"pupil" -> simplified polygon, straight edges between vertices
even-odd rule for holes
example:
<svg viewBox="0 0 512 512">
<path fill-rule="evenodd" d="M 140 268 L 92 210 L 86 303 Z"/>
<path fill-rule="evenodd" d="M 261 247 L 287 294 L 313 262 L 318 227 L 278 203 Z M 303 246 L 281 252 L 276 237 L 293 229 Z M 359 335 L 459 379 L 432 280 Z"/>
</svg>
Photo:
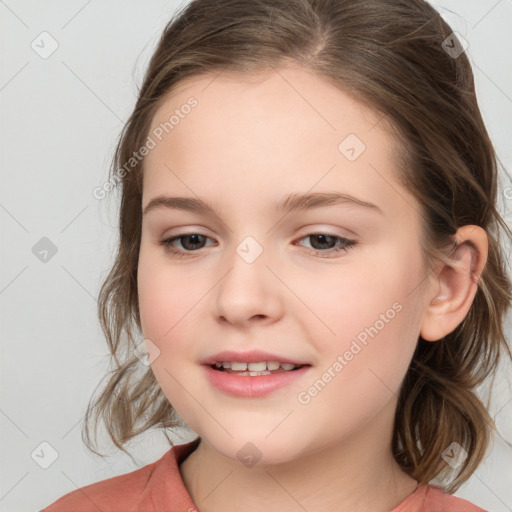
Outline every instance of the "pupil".
<svg viewBox="0 0 512 512">
<path fill-rule="evenodd" d="M 329 244 L 328 243 L 330 238 L 332 242 L 334 240 L 334 239 L 335 238 L 329 235 L 319 234 L 321 235 L 311 235 L 312 240 L 317 239 L 323 240 L 323 243 L 321 240 L 320 245 L 325 245 L 325 243 Z M 320 247 L 321 249 L 325 249 L 327 247 Z M 324 241 L 327 239 L 327 242 Z M 316 244 L 312 244 L 313 246 Z"/>
<path fill-rule="evenodd" d="M 192 239 L 194 240 L 192 244 L 182 242 L 182 244 L 185 248 L 189 249 L 193 249 L 198 248 L 193 246 L 201 243 L 201 240 L 197 241 L 198 237 L 199 239 L 204 238 L 202 235 L 197 234 L 193 234 L 191 235 L 184 236 L 182 240 Z M 191 244 L 193 247 L 190 247 Z"/>
</svg>

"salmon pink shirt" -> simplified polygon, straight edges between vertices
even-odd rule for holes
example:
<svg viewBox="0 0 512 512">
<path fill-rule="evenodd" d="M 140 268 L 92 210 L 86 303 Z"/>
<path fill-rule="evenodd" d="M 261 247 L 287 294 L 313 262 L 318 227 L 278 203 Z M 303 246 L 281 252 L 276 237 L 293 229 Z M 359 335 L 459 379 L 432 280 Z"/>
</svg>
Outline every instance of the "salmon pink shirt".
<svg viewBox="0 0 512 512">
<path fill-rule="evenodd" d="M 186 489 L 179 470 L 179 464 L 198 447 L 200 437 L 191 442 L 171 447 L 162 458 L 135 471 L 94 483 L 70 492 L 42 510 L 41 512 L 194 512 L 198 511 Z M 419 484 L 415 491 L 390 512 L 489 512 L 474 505 L 468 501 L 443 492 L 440 488 L 434 486 Z"/>
</svg>

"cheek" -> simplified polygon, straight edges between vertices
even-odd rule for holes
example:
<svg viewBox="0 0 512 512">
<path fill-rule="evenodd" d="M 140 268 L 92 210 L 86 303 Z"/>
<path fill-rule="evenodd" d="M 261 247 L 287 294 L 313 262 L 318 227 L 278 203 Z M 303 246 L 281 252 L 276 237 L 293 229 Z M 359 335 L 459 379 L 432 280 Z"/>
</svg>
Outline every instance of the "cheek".
<svg viewBox="0 0 512 512">
<path fill-rule="evenodd" d="M 201 278 L 191 279 L 189 272 L 182 271 L 176 263 L 170 264 L 165 254 L 150 248 L 149 250 L 142 246 L 139 258 L 138 272 L 137 276 L 139 308 L 143 336 L 157 346 L 162 357 L 158 357 L 152 364 L 155 374 L 163 372 L 163 367 L 174 374 L 181 374 L 183 361 L 192 366 L 198 340 L 197 326 L 204 322 L 204 313 L 201 309 L 201 302 L 204 298 L 209 288 L 207 282 L 201 286 Z"/>
<path fill-rule="evenodd" d="M 318 372 L 302 391 L 301 404 L 310 399 L 309 403 L 303 409 L 310 423 L 315 417 L 319 428 L 323 430 L 326 437 L 337 437 L 342 430 L 346 434 L 371 420 L 383 409 L 389 410 L 390 403 L 397 400 L 401 384 L 409 366 L 417 342 L 410 334 L 408 323 L 410 315 L 400 301 L 389 301 L 396 298 L 383 294 L 381 302 L 374 295 L 368 300 L 344 302 L 339 306 L 337 317 L 332 317 L 331 323 L 337 335 L 328 335 L 317 338 L 317 352 L 322 355 L 318 365 Z"/>
<path fill-rule="evenodd" d="M 194 341 L 194 333 L 187 330 L 193 321 L 195 312 L 191 302 L 194 298 L 187 296 L 187 290 L 193 287 L 186 283 L 183 276 L 180 282 L 180 273 L 170 269 L 161 256 L 152 251 L 145 251 L 141 248 L 137 275 L 139 306 L 141 325 L 144 338 L 150 340 L 159 350 L 158 355 L 151 363 L 152 370 L 163 392 L 167 398 L 180 413 L 186 412 L 186 408 L 189 404 L 187 394 L 183 392 L 183 383 L 187 382 L 186 378 L 189 362 L 184 365 L 183 361 L 190 357 L 189 346 Z"/>
<path fill-rule="evenodd" d="M 403 245 L 394 244 L 384 248 L 377 254 L 372 254 L 372 261 L 365 260 L 328 275 L 315 277 L 314 289 L 323 291 L 311 294 L 311 283 L 303 283 L 305 302 L 321 321 L 313 320 L 318 324 L 315 344 L 325 370 L 331 369 L 341 355 L 343 370 L 336 372 L 339 386 L 354 385 L 362 392 L 369 391 L 374 384 L 397 391 L 408 367 L 418 340 L 420 319 L 420 310 L 416 307 L 417 293 L 410 293 L 421 280 L 422 270 L 419 254 Z M 335 367 L 340 370 L 339 364 Z"/>
<path fill-rule="evenodd" d="M 150 339 L 157 338 L 164 332 L 165 324 L 171 319 L 166 317 L 166 310 L 168 306 L 169 312 L 173 311 L 172 307 L 167 301 L 167 307 L 164 307 L 168 298 L 166 292 L 165 281 L 159 279 L 159 273 L 156 266 L 152 266 L 149 258 L 140 258 L 137 277 L 138 281 L 138 294 L 139 308 L 142 328 L 145 337 Z"/>
<path fill-rule="evenodd" d="M 148 251 L 143 245 L 140 252 L 137 277 L 138 297 L 142 329 L 145 337 L 150 339 L 159 345 L 173 333 L 173 327 L 183 315 L 185 307 L 188 302 L 185 297 L 189 288 L 179 281 L 179 273 L 171 272 L 169 268 L 162 260 L 162 256 L 152 248 Z"/>
</svg>

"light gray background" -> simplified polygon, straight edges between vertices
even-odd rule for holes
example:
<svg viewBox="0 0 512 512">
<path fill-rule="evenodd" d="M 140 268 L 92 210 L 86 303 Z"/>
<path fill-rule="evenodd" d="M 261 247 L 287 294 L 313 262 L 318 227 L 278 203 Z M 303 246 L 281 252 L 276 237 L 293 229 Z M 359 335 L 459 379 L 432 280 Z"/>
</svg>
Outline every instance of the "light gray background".
<svg viewBox="0 0 512 512">
<path fill-rule="evenodd" d="M 115 216 L 117 195 L 112 195 L 112 202 L 95 200 L 92 190 L 105 182 L 116 139 L 135 103 L 136 88 L 162 29 L 179 3 L 172 1 L 1 1 L 0 130 L 2 184 L 0 203 L 0 220 L 2 228 L 0 291 L 2 320 L 0 420 L 1 443 L 0 510 L 12 512 L 38 510 L 78 487 L 137 469 L 126 454 L 109 451 L 114 455 L 105 461 L 85 450 L 80 433 L 86 404 L 108 367 L 107 350 L 96 316 L 96 296 L 109 268 L 117 237 Z M 469 43 L 467 52 L 473 64 L 480 107 L 507 174 L 502 175 L 503 187 L 511 187 L 512 151 L 510 141 L 512 130 L 512 33 L 512 1 L 446 0 L 433 3 L 448 21 Z M 494 512 L 512 511 L 512 449 L 497 437 L 491 451 L 471 479 L 456 494 Z M 512 394 L 504 374 L 510 375 L 510 366 L 505 366 L 494 388 L 492 413 L 504 437 L 512 442 Z M 169 447 L 161 434 L 154 432 L 127 446 L 141 466 L 160 458 Z M 44 60 L 30 45 L 45 30 L 59 43 L 56 51 Z M 31 455 L 40 451 L 42 442 L 48 442 L 59 455 L 53 464 L 43 470 Z M 59 251 L 44 264 L 31 251 L 42 237 L 48 237 Z M 507 202 L 504 191 L 500 196 L 501 209 L 509 224 L 512 219 L 510 189 Z M 185 432 L 179 443 L 195 437 Z"/>
</svg>

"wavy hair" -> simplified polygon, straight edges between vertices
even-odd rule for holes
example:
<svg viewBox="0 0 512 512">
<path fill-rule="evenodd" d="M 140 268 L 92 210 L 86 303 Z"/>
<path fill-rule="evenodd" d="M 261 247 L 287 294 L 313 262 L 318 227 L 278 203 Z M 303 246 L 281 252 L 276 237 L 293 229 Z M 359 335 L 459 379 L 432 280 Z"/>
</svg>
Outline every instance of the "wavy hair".
<svg viewBox="0 0 512 512">
<path fill-rule="evenodd" d="M 406 473 L 426 485 L 435 477 L 447 492 L 453 493 L 471 476 L 485 455 L 495 424 L 475 388 L 496 372 L 503 350 L 512 358 L 502 327 L 512 298 L 500 232 L 512 240 L 512 234 L 497 210 L 498 160 L 478 107 L 471 65 L 465 53 L 448 51 L 461 47 L 452 30 L 435 9 L 421 0 L 195 0 L 180 8 L 166 26 L 149 63 L 133 111 L 120 134 L 110 172 L 112 181 L 120 185 L 119 238 L 116 259 L 100 290 L 98 305 L 99 319 L 107 341 L 113 366 L 98 397 L 88 403 L 82 437 L 88 448 L 95 453 L 88 427 L 94 418 L 94 433 L 101 418 L 114 445 L 128 454 L 122 445 L 152 427 L 161 428 L 172 446 L 165 429 L 184 425 L 162 392 L 150 367 L 143 366 L 133 351 L 142 338 L 137 293 L 137 268 L 141 236 L 143 159 L 126 172 L 126 162 L 145 144 L 154 114 L 171 91 L 183 80 L 205 74 L 213 76 L 222 73 L 244 76 L 292 62 L 310 70 L 383 115 L 398 144 L 399 180 L 419 201 L 423 221 L 421 243 L 426 267 L 433 270 L 436 260 L 449 264 L 456 229 L 467 224 L 478 225 L 486 231 L 489 242 L 487 263 L 479 279 L 477 292 L 466 318 L 454 331 L 434 343 L 420 338 L 400 391 L 392 442 L 393 456 Z M 440 454 L 455 441 L 469 454 L 454 476 Z"/>
</svg>

